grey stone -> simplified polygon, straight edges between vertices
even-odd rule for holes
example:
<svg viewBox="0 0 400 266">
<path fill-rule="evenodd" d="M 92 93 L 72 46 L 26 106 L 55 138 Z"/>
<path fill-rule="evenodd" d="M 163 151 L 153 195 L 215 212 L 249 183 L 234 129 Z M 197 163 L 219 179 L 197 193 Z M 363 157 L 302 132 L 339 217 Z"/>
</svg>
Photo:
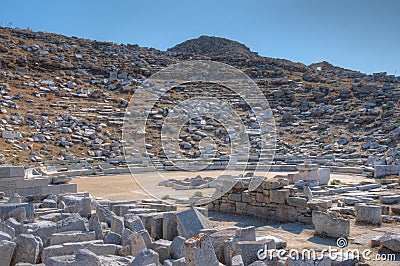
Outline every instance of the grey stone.
<svg viewBox="0 0 400 266">
<path fill-rule="evenodd" d="M 34 264 L 38 263 L 40 259 L 40 253 L 43 246 L 42 242 L 40 238 L 32 235 L 30 234 L 22 234 L 17 237 L 17 238 L 15 242 L 16 244 L 15 254 L 12 260 L 12 264 L 15 264 L 20 262 L 24 262 Z"/>
<path fill-rule="evenodd" d="M 225 264 L 226 262 L 224 258 L 224 251 L 225 241 L 226 241 L 233 238 L 238 239 L 243 236 L 245 238 L 249 236 L 249 232 L 245 232 L 249 230 L 246 230 L 238 232 L 236 232 L 237 228 L 225 228 L 221 230 L 218 230 L 215 229 L 210 232 L 209 236 L 213 246 L 217 258 L 220 262 Z M 201 230 L 202 233 L 205 233 L 204 230 Z M 207 229 L 205 230 L 211 231 L 211 230 Z M 238 237 L 235 237 L 237 233 Z M 255 234 L 254 237 L 255 239 Z"/>
<path fill-rule="evenodd" d="M 16 245 L 14 242 L 9 241 L 5 240 L 1 240 L 0 243 L 0 266 L 7 266 L 11 265 L 11 261 L 13 256 Z"/>
<path fill-rule="evenodd" d="M 318 172 L 319 185 L 327 185 L 329 183 L 330 177 L 330 168 L 320 168 L 319 167 Z"/>
<path fill-rule="evenodd" d="M 361 204 L 356 204 L 354 208 L 356 217 L 356 221 L 362 223 L 376 225 L 381 225 L 382 221 L 382 208 L 381 206 Z"/>
<path fill-rule="evenodd" d="M 238 241 L 256 241 L 256 237 L 255 226 L 247 226 L 249 227 L 239 228 L 237 229 L 235 233 L 235 240 Z"/>
<path fill-rule="evenodd" d="M 170 259 L 171 257 L 169 251 L 169 247 L 164 245 L 153 245 L 152 249 L 158 253 L 159 257 L 159 261 L 162 262 L 165 260 Z"/>
<path fill-rule="evenodd" d="M 150 221 L 151 229 L 150 233 L 151 237 L 155 239 L 156 240 L 161 239 L 163 236 L 163 215 L 161 214 L 157 214 L 159 215 L 155 215 L 151 216 Z"/>
<path fill-rule="evenodd" d="M 272 203 L 276 203 L 285 204 L 287 199 L 289 196 L 289 190 L 287 189 L 281 189 L 277 190 L 270 190 L 270 202 Z"/>
<path fill-rule="evenodd" d="M 73 242 L 78 242 L 91 241 L 97 239 L 95 238 L 95 234 L 94 232 L 86 231 L 80 232 L 70 231 L 66 231 L 68 232 L 55 233 L 50 236 L 50 245 L 59 245 L 64 243 Z"/>
<path fill-rule="evenodd" d="M 268 250 L 275 249 L 276 249 L 276 245 L 274 241 L 275 240 L 267 239 L 261 239 L 263 240 L 251 241 L 241 241 L 234 243 L 234 251 L 233 255 L 238 255 L 239 253 L 242 257 L 243 261 L 245 265 L 248 265 L 252 263 L 257 260 L 258 260 L 258 250 L 268 248 Z"/>
<path fill-rule="evenodd" d="M 244 263 L 241 255 L 236 255 L 232 257 L 231 266 L 244 266 Z"/>
<path fill-rule="evenodd" d="M 22 198 L 24 198 L 17 193 L 13 193 L 15 194 L 11 195 L 7 202 L 10 203 L 20 203 L 22 202 Z"/>
<path fill-rule="evenodd" d="M 154 264 L 155 265 L 159 265 L 159 255 L 154 251 L 150 249 L 144 249 L 138 253 L 132 261 L 133 262 L 129 265 L 132 266 L 141 266 Z"/>
<path fill-rule="evenodd" d="M 174 212 L 167 212 L 163 214 L 163 239 L 170 240 L 172 241 L 176 236 L 178 236 L 177 226 L 176 217 L 176 213 Z"/>
<path fill-rule="evenodd" d="M 171 255 L 171 257 L 177 259 L 183 257 L 183 246 L 186 239 L 180 236 L 178 236 L 174 238 L 170 246 L 169 251 Z"/>
<path fill-rule="evenodd" d="M 62 200 L 61 199 L 58 203 L 58 208 L 62 210 L 63 210 L 67 207 L 64 201 Z"/>
<path fill-rule="evenodd" d="M 277 221 L 285 223 L 286 222 L 296 222 L 298 218 L 297 215 L 297 211 L 295 207 L 287 205 L 279 204 L 276 210 L 276 219 Z"/>
<path fill-rule="evenodd" d="M 17 221 L 13 218 L 10 218 L 5 221 L 5 224 L 11 227 L 15 230 L 15 235 L 18 236 L 20 234 L 25 233 L 27 232 L 27 228 L 22 224 Z"/>
<path fill-rule="evenodd" d="M 96 239 L 103 239 L 103 233 L 99 219 L 97 214 L 95 212 L 94 215 L 93 213 L 89 219 L 89 229 L 90 231 L 94 231 L 96 236 Z"/>
<path fill-rule="evenodd" d="M 104 244 L 102 240 L 97 240 L 93 241 L 79 242 L 64 243 L 60 245 L 49 246 L 43 249 L 42 256 L 42 261 L 46 261 L 48 258 L 57 256 L 72 255 L 80 249 L 87 249 L 91 251 L 97 255 L 116 255 L 121 251 L 121 246 L 113 244 Z"/>
<path fill-rule="evenodd" d="M 88 230 L 86 228 L 84 219 L 78 214 L 77 213 L 73 213 L 72 215 L 56 223 L 58 227 L 60 232 L 71 231 L 84 231 Z"/>
<path fill-rule="evenodd" d="M 20 207 L 13 210 L 8 213 L 9 218 L 13 218 L 19 222 L 23 222 L 25 221 L 27 217 L 26 216 L 26 212 L 24 207 Z"/>
<path fill-rule="evenodd" d="M 92 202 L 90 197 L 85 197 L 81 199 L 81 209 L 80 207 L 79 213 L 82 217 L 89 218 L 91 215 L 91 202 Z"/>
<path fill-rule="evenodd" d="M 4 240 L 11 241 L 12 239 L 12 237 L 8 234 L 4 232 L 0 231 L 0 241 Z"/>
<path fill-rule="evenodd" d="M 41 208 L 57 208 L 57 202 L 55 200 L 51 199 L 45 199 L 42 201 Z"/>
<path fill-rule="evenodd" d="M 101 260 L 97 257 L 97 255 L 89 250 L 85 249 L 81 249 L 77 251 L 75 255 L 75 261 L 76 265 L 98 266 L 102 265 L 101 264 Z"/>
<path fill-rule="evenodd" d="M 212 244 L 209 237 L 205 233 L 200 233 L 185 241 L 183 247 L 183 254 L 185 258 L 187 265 L 192 266 L 201 265 L 218 266 L 219 264 Z"/>
<path fill-rule="evenodd" d="M 103 206 L 101 205 L 100 205 L 96 207 L 96 214 L 98 215 L 99 219 L 102 222 L 106 222 L 110 227 L 112 218 L 115 214 L 114 213 Z"/>
<path fill-rule="evenodd" d="M 386 233 L 379 239 L 383 246 L 393 251 L 393 252 L 400 253 L 400 234 Z"/>
<path fill-rule="evenodd" d="M 122 238 L 122 246 L 123 244 L 122 253 L 125 255 L 130 255 L 135 256 L 142 250 L 147 248 L 147 246 L 145 241 L 141 234 L 137 232 L 133 232 L 128 229 L 124 229 L 124 232 Z"/>
<path fill-rule="evenodd" d="M 9 212 L 13 211 L 15 209 L 21 208 L 21 207 L 25 209 L 26 219 L 30 220 L 34 218 L 35 212 L 34 206 L 33 203 L 6 203 L 0 205 L 0 219 L 4 221 L 5 220 L 9 218 Z"/>
<path fill-rule="evenodd" d="M 12 227 L 4 223 L 0 223 L 0 231 L 3 232 L 4 232 L 11 236 L 11 238 L 15 238 L 15 229 Z"/>
<path fill-rule="evenodd" d="M 308 200 L 309 201 L 311 201 L 313 198 L 313 194 L 309 186 L 304 186 L 303 191 L 304 189 L 304 193 Z"/>
<path fill-rule="evenodd" d="M 117 216 L 113 216 L 111 222 L 111 231 L 121 235 L 124 228 L 124 219 L 121 217 Z"/>
<path fill-rule="evenodd" d="M 324 234 L 329 237 L 337 238 L 342 237 L 348 237 L 350 233 L 350 221 L 346 219 L 340 218 L 336 218 L 331 214 L 318 211 L 314 211 L 312 214 L 312 220 L 316 233 L 320 234 Z"/>
<path fill-rule="evenodd" d="M 288 197 L 287 202 L 289 205 L 301 208 L 307 208 L 307 199 L 300 197 Z"/>
<path fill-rule="evenodd" d="M 184 258 L 176 259 L 171 259 L 165 260 L 163 266 L 187 266 L 186 261 L 185 263 L 185 258 L 183 257 Z"/>
<path fill-rule="evenodd" d="M 394 204 L 400 202 L 400 195 L 390 195 L 386 196 L 381 196 L 380 199 L 381 203 L 386 204 Z"/>
<path fill-rule="evenodd" d="M 73 255 L 67 255 L 63 256 L 60 256 L 47 258 L 44 262 L 45 265 L 48 266 L 76 266 L 75 260 L 75 256 Z"/>
<path fill-rule="evenodd" d="M 121 235 L 118 234 L 114 232 L 110 231 L 106 233 L 104 237 L 104 243 L 107 244 L 113 244 L 120 245 L 121 243 Z"/>
<path fill-rule="evenodd" d="M 267 266 L 267 264 L 263 261 L 257 260 L 259 261 L 254 261 L 254 262 L 248 265 L 249 266 Z"/>
<path fill-rule="evenodd" d="M 57 228 L 56 223 L 49 221 L 40 221 L 40 220 L 33 223 L 30 223 L 29 226 L 32 227 L 30 233 L 41 238 L 43 243 L 46 243 L 48 239 L 52 234 L 56 233 L 58 229 Z"/>
<path fill-rule="evenodd" d="M 134 232 L 138 232 L 145 229 L 144 225 L 143 225 L 142 221 L 139 216 L 131 214 L 128 214 L 124 216 L 124 226 Z"/>
<path fill-rule="evenodd" d="M 202 229 L 206 229 L 212 227 L 208 220 L 208 218 L 203 215 L 197 210 L 193 208 L 190 209 L 185 211 L 179 212 L 176 214 L 177 222 L 178 234 L 186 238 L 189 238 L 193 236 L 197 233 Z"/>
<path fill-rule="evenodd" d="M 24 167 L 20 166 L 1 166 L 0 169 L 0 178 L 4 178 L 19 177 L 24 177 L 25 175 L 25 171 Z"/>
</svg>

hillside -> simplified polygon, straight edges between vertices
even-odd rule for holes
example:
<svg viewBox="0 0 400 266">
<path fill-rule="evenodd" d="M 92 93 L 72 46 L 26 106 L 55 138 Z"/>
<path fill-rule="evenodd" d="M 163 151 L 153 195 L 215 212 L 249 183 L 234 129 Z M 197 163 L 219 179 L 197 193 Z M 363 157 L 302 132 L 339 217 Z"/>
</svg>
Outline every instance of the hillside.
<svg viewBox="0 0 400 266">
<path fill-rule="evenodd" d="M 0 126 L 1 164 L 35 164 L 57 162 L 88 162 L 122 158 L 121 130 L 126 106 L 135 89 L 148 77 L 166 66 L 189 59 L 209 59 L 229 64 L 243 71 L 257 82 L 267 98 L 274 114 L 277 130 L 277 154 L 276 159 L 290 163 L 294 158 L 310 158 L 323 164 L 338 165 L 368 165 L 378 161 L 382 164 L 400 164 L 399 142 L 400 136 L 400 78 L 380 73 L 369 75 L 333 66 L 325 61 L 308 66 L 284 60 L 258 56 L 242 44 L 222 38 L 202 36 L 196 39 L 186 41 L 166 51 L 132 45 L 122 45 L 54 34 L 17 29 L 0 28 L 0 88 L 1 98 Z M 162 161 L 163 155 L 157 137 L 149 138 L 151 145 L 149 152 Z M 185 131 L 185 142 L 195 144 L 198 140 Z M 196 153 L 196 144 L 186 150 L 189 157 Z M 220 155 L 225 155 L 222 142 Z"/>
</svg>

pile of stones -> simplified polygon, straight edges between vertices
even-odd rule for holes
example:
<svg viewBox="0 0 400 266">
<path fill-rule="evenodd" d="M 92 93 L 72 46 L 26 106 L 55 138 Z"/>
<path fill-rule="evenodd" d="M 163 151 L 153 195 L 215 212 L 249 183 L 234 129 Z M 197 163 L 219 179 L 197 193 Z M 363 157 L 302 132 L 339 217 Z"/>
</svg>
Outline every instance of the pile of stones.
<svg viewBox="0 0 400 266">
<path fill-rule="evenodd" d="M 255 227 L 241 228 L 234 227 L 226 228 L 213 228 L 209 220 L 203 214 L 207 213 L 205 209 L 193 208 L 177 211 L 176 207 L 156 200 L 128 201 L 114 201 L 96 200 L 87 193 L 69 193 L 59 195 L 20 197 L 21 203 L 0 203 L 0 255 L 2 265 L 31 265 L 35 264 L 50 265 L 168 265 L 219 265 L 224 264 L 235 265 L 235 261 L 242 260 L 248 265 L 257 259 L 257 253 L 252 254 L 247 252 L 262 248 L 266 244 L 272 248 L 278 245 L 285 248 L 286 242 L 282 240 L 275 242 L 274 238 L 257 239 L 255 235 Z M 15 201 L 15 197 L 3 198 L 8 202 Z"/>
<path fill-rule="evenodd" d="M 70 193 L 57 195 L 22 197 L 20 205 L 0 202 L 0 256 L 2 265 L 48 265 L 52 266 L 69 265 L 129 265 L 136 266 L 155 265 L 176 266 L 188 265 L 192 266 L 201 265 L 309 265 L 301 259 L 287 256 L 274 254 L 266 260 L 259 255 L 259 250 L 269 250 L 284 249 L 288 246 L 285 240 L 272 236 L 256 237 L 255 227 L 213 227 L 207 216 L 207 210 L 202 208 L 188 208 L 180 211 L 174 206 L 155 200 L 141 200 L 110 201 L 92 198 L 88 193 Z M 377 241 L 397 252 L 399 236 L 392 234 L 387 234 Z M 314 262 L 320 265 L 333 265 L 352 262 L 354 258 L 334 261 L 327 256 Z M 338 226 L 338 220 L 330 217 L 317 217 L 321 213 L 315 212 L 312 219 L 319 219 L 332 226 Z M 12 197 L 3 199 L 12 202 Z M 316 230 L 320 229 L 316 223 Z"/>
<path fill-rule="evenodd" d="M 213 182 L 215 179 L 211 177 L 201 177 L 201 175 L 197 175 L 196 177 L 192 178 L 186 178 L 182 180 L 172 179 L 165 180 L 160 182 L 159 185 L 162 186 L 171 187 L 177 190 L 197 189 L 201 189 L 206 188 L 215 187 L 215 185 Z"/>
</svg>

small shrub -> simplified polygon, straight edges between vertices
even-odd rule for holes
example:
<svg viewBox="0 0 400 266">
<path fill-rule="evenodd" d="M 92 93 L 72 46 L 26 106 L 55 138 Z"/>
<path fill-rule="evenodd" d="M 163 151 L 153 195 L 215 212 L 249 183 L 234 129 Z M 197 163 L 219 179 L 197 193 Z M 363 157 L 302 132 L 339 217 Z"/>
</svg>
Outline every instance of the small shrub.
<svg viewBox="0 0 400 266">
<path fill-rule="evenodd" d="M 162 200 L 166 200 L 171 198 L 170 197 L 169 195 L 164 195 L 165 196 L 161 197 Z"/>
<path fill-rule="evenodd" d="M 203 197 L 203 193 L 201 191 L 197 191 L 194 193 L 194 197 Z"/>
</svg>

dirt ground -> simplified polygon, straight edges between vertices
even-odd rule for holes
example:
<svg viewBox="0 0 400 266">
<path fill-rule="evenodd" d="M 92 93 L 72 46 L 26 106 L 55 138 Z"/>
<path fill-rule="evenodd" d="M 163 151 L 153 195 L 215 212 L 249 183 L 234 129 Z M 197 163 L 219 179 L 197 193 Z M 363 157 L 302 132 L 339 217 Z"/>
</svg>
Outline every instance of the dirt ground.
<svg viewBox="0 0 400 266">
<path fill-rule="evenodd" d="M 336 239 L 326 238 L 315 236 L 311 225 L 305 225 L 301 223 L 289 223 L 283 224 L 257 218 L 233 214 L 228 214 L 210 211 L 209 216 L 214 226 L 238 226 L 243 227 L 252 225 L 256 226 L 257 236 L 273 236 L 281 238 L 288 242 L 288 249 L 295 249 L 299 250 L 308 249 L 313 249 L 317 252 L 329 247 L 336 248 Z M 139 199 L 151 198 L 151 195 L 147 194 L 129 173 L 124 175 L 102 176 L 79 177 L 70 182 L 78 184 L 78 191 L 87 191 L 93 196 L 113 200 Z M 351 227 L 351 234 L 349 238 L 349 245 L 343 250 L 350 249 L 357 249 L 361 250 L 369 249 L 372 251 L 371 258 L 380 252 L 389 253 L 379 248 L 371 248 L 370 243 L 373 237 L 382 235 L 387 231 L 400 233 L 400 225 L 385 224 L 381 227 L 364 226 L 356 225 L 353 223 Z M 370 180 L 358 175 L 343 175 L 331 174 L 331 180 L 336 179 L 340 180 L 346 183 L 357 183 Z M 198 173 L 178 172 L 164 172 L 163 175 L 167 178 L 176 178 L 195 177 Z M 384 266 L 395 265 L 400 265 L 400 254 L 397 254 L 397 261 L 392 262 L 386 261 L 364 261 L 371 265 Z M 202 176 L 217 177 L 220 171 L 205 171 L 200 173 Z M 268 177 L 272 177 L 276 175 L 285 173 L 270 172 Z"/>
<path fill-rule="evenodd" d="M 92 176 L 75 178 L 71 183 L 76 183 L 78 186 L 78 191 L 85 191 L 90 192 L 91 195 L 104 198 L 105 199 L 116 200 L 137 199 L 150 198 L 153 196 L 146 193 L 130 174 L 124 174 L 120 175 Z M 331 174 L 331 180 L 336 179 L 343 181 L 346 183 L 358 183 L 370 179 L 356 175 L 345 175 Z M 199 173 L 172 171 L 166 171 L 162 173 L 165 178 L 169 178 L 182 179 L 188 177 L 192 178 L 198 175 Z M 220 173 L 220 171 L 201 171 L 201 177 L 212 177 L 216 178 Z M 268 178 L 273 178 L 275 175 L 286 174 L 282 172 L 269 172 Z M 141 184 L 146 187 L 150 187 L 152 181 L 146 183 Z M 171 193 L 169 188 L 166 193 Z M 151 193 L 151 189 L 147 190 Z M 151 180 L 150 175 L 148 180 Z M 175 193 L 179 195 L 179 192 Z"/>
</svg>

